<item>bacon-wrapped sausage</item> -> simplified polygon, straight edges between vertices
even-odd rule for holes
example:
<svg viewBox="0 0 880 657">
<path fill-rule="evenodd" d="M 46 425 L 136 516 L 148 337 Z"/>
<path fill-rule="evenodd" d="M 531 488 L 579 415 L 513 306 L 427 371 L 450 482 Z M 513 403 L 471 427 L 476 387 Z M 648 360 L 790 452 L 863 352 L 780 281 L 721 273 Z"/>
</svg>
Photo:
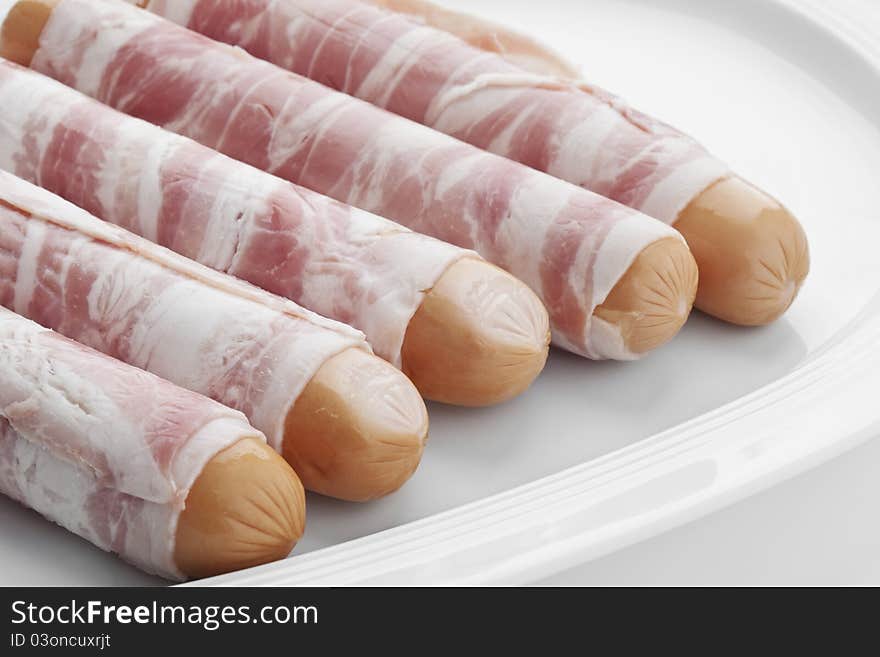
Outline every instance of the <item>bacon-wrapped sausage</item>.
<svg viewBox="0 0 880 657">
<path fill-rule="evenodd" d="M 240 46 L 254 55 L 463 140 L 602 194 L 675 226 L 684 235 L 698 263 L 701 278 L 695 304 L 704 311 L 731 322 L 750 325 L 768 323 L 783 313 L 792 302 L 810 268 L 806 236 L 797 220 L 774 199 L 738 177 L 691 138 L 653 118 L 628 107 L 620 98 L 576 79 L 577 73 L 557 56 L 534 41 L 493 24 L 419 0 L 197 0 L 143 0 L 138 4 L 215 39 Z"/>
<path fill-rule="evenodd" d="M 146 571 L 174 579 L 215 574 L 284 557 L 302 534 L 304 523 L 304 498 L 301 484 L 290 467 L 265 444 L 265 438 L 238 412 L 80 345 L 0 307 L 0 491 L 49 518 L 105 550 L 112 551 Z"/>
<path fill-rule="evenodd" d="M 423 403 L 413 385 L 397 370 L 370 353 L 361 333 L 316 315 L 290 302 L 200 265 L 94 217 L 69 203 L 6 172 L 0 172 L 0 303 L 18 313 L 125 362 L 242 411 L 299 472 L 308 488 L 333 496 L 357 500 L 371 499 L 395 490 L 412 474 L 421 459 L 428 419 Z"/>
<path fill-rule="evenodd" d="M 122 2 L 63 0 L 52 11 L 47 2 L 19 2 L 4 24 L 5 51 L 30 66 L 123 111 L 178 132 L 281 177 L 400 222 L 416 230 L 477 251 L 528 284 L 548 306 L 556 344 L 591 358 L 632 359 L 668 340 L 678 331 L 689 311 L 696 285 L 696 266 L 680 235 L 660 222 L 570 184 L 460 142 L 207 39 Z M 43 15 L 25 21 L 25 7 L 42 7 Z"/>
</svg>

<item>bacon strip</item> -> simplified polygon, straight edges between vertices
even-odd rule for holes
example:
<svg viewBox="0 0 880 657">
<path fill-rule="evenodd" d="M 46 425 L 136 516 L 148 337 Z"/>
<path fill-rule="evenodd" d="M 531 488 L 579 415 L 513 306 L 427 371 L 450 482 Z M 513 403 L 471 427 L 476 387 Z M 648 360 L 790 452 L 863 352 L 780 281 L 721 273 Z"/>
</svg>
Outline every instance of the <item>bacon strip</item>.
<svg viewBox="0 0 880 657">
<path fill-rule="evenodd" d="M 96 215 L 217 270 L 230 274 L 364 331 L 378 354 L 398 366 L 407 325 L 425 296 L 449 266 L 462 257 L 478 257 L 473 253 L 413 232 L 401 226 L 294 185 L 229 158 L 185 138 L 114 111 L 54 81 L 7 62 L 0 62 L 0 103 L 13 102 L 19 111 L 0 116 L 0 166 L 65 198 Z"/>
<path fill-rule="evenodd" d="M 184 579 L 173 559 L 177 522 L 189 489 L 207 462 L 220 451 L 245 437 L 263 438 L 240 413 L 74 342 L 0 307 L 0 491 L 35 510 L 105 550 L 115 552 L 144 570 L 173 579 Z"/>
<path fill-rule="evenodd" d="M 514 62 L 494 52 L 491 26 L 462 23 L 462 16 L 441 14 L 440 25 L 464 34 L 465 39 L 408 16 L 355 0 L 151 0 L 148 9 L 220 41 L 238 45 L 254 55 L 463 140 L 604 195 L 671 224 L 690 201 L 711 184 L 730 174 L 728 168 L 692 139 L 657 120 L 637 112 L 609 92 L 574 80 L 531 73 L 523 65 L 535 69 L 534 60 L 548 62 L 547 55 L 535 46 L 532 61 Z M 424 3 L 404 1 L 401 8 L 438 18 Z"/>
<path fill-rule="evenodd" d="M 550 312 L 555 344 L 591 358 L 633 358 L 614 329 L 592 320 L 592 314 L 643 249 L 657 240 L 679 235 L 661 223 L 573 185 L 473 147 L 261 61 L 183 29 L 123 2 L 64 0 L 55 9 L 42 34 L 32 67 L 123 111 L 184 134 L 222 152 L 337 199 L 404 223 L 413 229 L 477 251 L 523 280 L 539 294 Z"/>
<path fill-rule="evenodd" d="M 446 8 L 426 0 L 365 0 L 370 3 L 393 11 L 406 14 L 418 21 L 440 30 L 453 34 L 468 43 L 480 49 L 496 53 L 523 69 L 536 73 L 571 78 L 581 77 L 577 67 L 543 44 L 528 36 L 500 24 Z M 131 0 L 142 6 L 149 6 L 149 0 Z M 165 0 L 153 0 L 155 5 L 162 1 L 167 6 Z"/>
<path fill-rule="evenodd" d="M 197 264 L 94 217 L 71 204 L 6 172 L 0 172 L 0 303 L 10 309 L 93 348 L 243 412 L 257 428 L 265 433 L 276 450 L 281 448 L 286 417 L 294 400 L 321 366 L 334 355 L 352 346 L 368 349 L 361 333 L 317 316 L 289 302 Z"/>
</svg>

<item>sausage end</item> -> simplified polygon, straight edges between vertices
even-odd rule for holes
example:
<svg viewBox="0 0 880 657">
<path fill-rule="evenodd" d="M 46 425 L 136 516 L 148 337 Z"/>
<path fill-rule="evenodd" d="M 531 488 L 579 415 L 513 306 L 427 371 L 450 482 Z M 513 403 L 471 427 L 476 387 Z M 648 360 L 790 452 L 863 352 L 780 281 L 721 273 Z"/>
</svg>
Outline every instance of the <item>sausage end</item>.
<svg viewBox="0 0 880 657">
<path fill-rule="evenodd" d="M 510 399 L 527 389 L 544 367 L 548 353 L 550 337 L 548 313 L 534 292 L 523 283 L 498 267 L 474 258 L 465 258 L 452 265 L 429 292 L 408 326 L 402 351 L 403 369 L 423 395 L 432 400 L 463 406 L 486 406 Z"/>
<path fill-rule="evenodd" d="M 683 234 L 696 258 L 700 272 L 700 283 L 695 306 L 709 314 L 734 324 L 756 326 L 768 324 L 779 318 L 791 305 L 809 272 L 810 258 L 806 234 L 797 219 L 777 201 L 741 178 L 734 177 L 717 182 L 701 193 L 682 213 L 674 226 Z"/>
<path fill-rule="evenodd" d="M 410 478 L 421 460 L 428 429 L 428 416 L 423 400 L 413 385 L 401 372 L 382 360 L 360 349 L 351 348 L 325 362 L 297 399 L 286 420 L 282 454 L 300 475 L 306 488 L 332 497 L 353 501 L 366 501 L 384 496 L 396 490 Z"/>
<path fill-rule="evenodd" d="M 182 572 L 192 578 L 206 577 L 270 562 L 286 557 L 303 534 L 305 522 L 305 502 L 303 488 L 297 476 L 287 463 L 263 442 L 253 438 L 244 438 L 217 454 L 206 464 L 187 496 L 186 505 L 179 518 L 175 546 L 175 562 Z"/>
<path fill-rule="evenodd" d="M 679 331 L 689 315 L 696 295 L 698 280 L 697 266 L 686 244 L 677 237 L 668 237 L 654 242 L 641 251 L 622 278 L 617 283 L 603 303 L 595 309 L 594 316 L 617 328 L 623 340 L 624 348 L 633 354 L 640 355 L 648 352 L 671 340 Z"/>
<path fill-rule="evenodd" d="M 39 45 L 40 36 L 53 10 L 60 0 L 20 0 L 11 7 L 0 29 L 0 57 L 28 67 Z"/>
</svg>

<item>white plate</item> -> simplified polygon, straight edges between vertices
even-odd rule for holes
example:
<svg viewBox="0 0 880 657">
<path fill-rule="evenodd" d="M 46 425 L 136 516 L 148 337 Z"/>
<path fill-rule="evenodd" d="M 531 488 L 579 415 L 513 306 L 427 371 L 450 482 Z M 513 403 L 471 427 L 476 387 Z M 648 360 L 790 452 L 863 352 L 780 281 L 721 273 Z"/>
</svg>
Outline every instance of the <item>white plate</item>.
<svg viewBox="0 0 880 657">
<path fill-rule="evenodd" d="M 814 268 L 801 295 L 785 318 L 770 327 L 753 330 L 733 328 L 696 314 L 675 342 L 637 364 L 592 363 L 554 352 L 545 373 L 526 395 L 501 407 L 476 411 L 433 405 L 431 439 L 420 471 L 400 493 L 365 506 L 310 496 L 307 535 L 286 561 L 203 581 L 216 584 L 473 583 L 525 583 L 569 568 L 710 512 L 815 465 L 880 432 L 880 293 L 880 217 L 874 201 L 880 159 L 880 49 L 867 24 L 821 8 L 819 0 L 629 0 L 546 0 L 538 4 L 527 0 L 446 1 L 496 19 L 526 26 L 573 59 L 584 63 L 588 78 L 629 98 L 634 104 L 691 132 L 743 174 L 780 196 L 803 221 L 810 239 Z M 140 584 L 157 582 L 5 499 L 0 501 L 0 584 Z"/>
</svg>

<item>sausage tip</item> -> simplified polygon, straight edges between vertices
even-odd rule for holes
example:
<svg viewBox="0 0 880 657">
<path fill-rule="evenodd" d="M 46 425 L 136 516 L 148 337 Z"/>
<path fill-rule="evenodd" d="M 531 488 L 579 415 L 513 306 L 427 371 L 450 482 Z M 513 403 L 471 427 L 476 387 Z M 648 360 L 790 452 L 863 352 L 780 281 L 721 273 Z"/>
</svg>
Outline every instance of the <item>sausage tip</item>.
<svg viewBox="0 0 880 657">
<path fill-rule="evenodd" d="M 779 318 L 791 306 L 809 272 L 810 262 L 809 249 L 805 233 L 797 219 L 775 199 L 739 177 L 731 177 L 715 183 L 698 196 L 681 214 L 675 225 L 687 241 L 699 266 L 701 278 L 695 306 L 711 315 L 735 324 L 751 326 L 765 325 Z"/>
<path fill-rule="evenodd" d="M 282 454 L 299 474 L 307 489 L 337 498 L 360 502 L 379 498 L 396 490 L 406 482 L 416 469 L 421 459 L 428 430 L 428 416 L 423 400 L 406 376 L 389 364 L 364 350 L 351 348 L 330 359 L 322 366 L 297 399 L 286 420 Z"/>
<path fill-rule="evenodd" d="M 533 291 L 515 277 L 495 266 L 476 258 L 464 258 L 451 266 L 428 293 L 408 327 L 403 347 L 403 369 L 424 396 L 436 401 L 465 406 L 484 406 L 504 401 L 524 392 L 542 370 L 548 355 L 550 335 L 548 313 Z"/>
<path fill-rule="evenodd" d="M 671 340 L 679 331 L 689 315 L 696 295 L 698 280 L 698 271 L 694 259 L 685 243 L 677 237 L 667 237 L 653 243 L 641 251 L 627 271 L 614 287 L 605 300 L 594 312 L 594 316 L 615 327 L 619 332 L 623 342 L 623 348 L 633 354 L 640 355 L 652 350 Z"/>
<path fill-rule="evenodd" d="M 179 569 L 189 577 L 196 578 L 210 576 L 274 561 L 286 557 L 303 534 L 305 523 L 305 502 L 302 484 L 290 466 L 263 442 L 252 438 L 243 438 L 216 455 L 206 464 L 187 496 L 186 505 L 179 518 L 175 544 L 175 561 Z"/>
</svg>

